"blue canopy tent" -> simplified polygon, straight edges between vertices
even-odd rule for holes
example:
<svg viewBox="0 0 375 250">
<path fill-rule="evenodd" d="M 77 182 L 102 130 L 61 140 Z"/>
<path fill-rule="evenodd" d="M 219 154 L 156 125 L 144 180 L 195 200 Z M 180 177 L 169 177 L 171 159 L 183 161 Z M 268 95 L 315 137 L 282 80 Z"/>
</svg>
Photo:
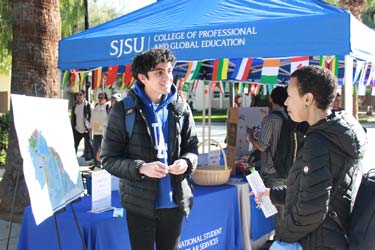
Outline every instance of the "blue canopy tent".
<svg viewBox="0 0 375 250">
<path fill-rule="evenodd" d="M 61 70 L 74 69 L 84 69 L 114 65 L 121 65 L 131 63 L 132 58 L 140 52 L 156 46 L 167 46 L 173 51 L 179 61 L 200 60 L 219 58 L 265 57 L 282 57 L 306 55 L 345 55 L 346 67 L 352 70 L 353 62 L 352 58 L 369 61 L 375 61 L 375 32 L 361 23 L 347 11 L 337 8 L 319 0 L 206 0 L 162 0 L 137 11 L 133 12 L 64 39 L 59 42 L 59 58 L 58 65 Z M 351 86 L 352 71 L 346 74 L 346 83 Z"/>
</svg>

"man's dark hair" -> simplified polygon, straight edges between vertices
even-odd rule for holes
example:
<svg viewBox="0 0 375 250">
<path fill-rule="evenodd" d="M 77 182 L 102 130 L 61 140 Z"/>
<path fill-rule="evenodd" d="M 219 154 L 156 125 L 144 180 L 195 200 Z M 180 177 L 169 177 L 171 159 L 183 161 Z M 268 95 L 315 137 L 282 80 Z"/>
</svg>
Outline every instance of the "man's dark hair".
<svg viewBox="0 0 375 250">
<path fill-rule="evenodd" d="M 331 71 L 326 68 L 314 65 L 308 65 L 310 66 L 305 66 L 298 69 L 292 73 L 291 77 L 295 77 L 297 81 L 297 85 L 299 94 L 301 96 L 307 93 L 312 93 L 316 101 L 318 108 L 324 110 L 328 109 L 332 104 L 336 96 L 337 90 L 337 78 L 333 75 Z"/>
<path fill-rule="evenodd" d="M 271 93 L 271 95 L 272 101 L 276 104 L 277 104 L 282 107 L 285 107 L 284 103 L 288 96 L 286 88 L 282 86 L 277 86 L 276 89 L 275 87 Z"/>
<path fill-rule="evenodd" d="M 170 62 L 173 66 L 176 60 L 176 58 L 175 57 L 169 49 L 162 47 L 158 48 L 154 48 L 142 53 L 138 55 L 133 59 L 132 68 L 132 72 L 134 77 L 137 81 L 141 83 L 141 82 L 138 78 L 138 74 L 143 74 L 148 78 L 147 72 L 152 71 L 155 67 L 156 65 L 160 63 Z"/>
</svg>

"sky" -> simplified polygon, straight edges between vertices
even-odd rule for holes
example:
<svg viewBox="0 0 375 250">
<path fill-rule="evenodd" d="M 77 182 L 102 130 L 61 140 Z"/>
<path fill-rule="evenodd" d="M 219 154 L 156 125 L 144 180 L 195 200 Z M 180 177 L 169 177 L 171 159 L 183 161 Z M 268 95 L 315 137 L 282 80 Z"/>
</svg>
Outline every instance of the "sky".
<svg viewBox="0 0 375 250">
<path fill-rule="evenodd" d="M 118 10 L 122 9 L 126 12 L 124 14 L 134 11 L 138 9 L 146 6 L 152 3 L 156 2 L 156 0 L 97 0 L 97 4 L 99 5 L 106 6 L 114 7 Z"/>
</svg>

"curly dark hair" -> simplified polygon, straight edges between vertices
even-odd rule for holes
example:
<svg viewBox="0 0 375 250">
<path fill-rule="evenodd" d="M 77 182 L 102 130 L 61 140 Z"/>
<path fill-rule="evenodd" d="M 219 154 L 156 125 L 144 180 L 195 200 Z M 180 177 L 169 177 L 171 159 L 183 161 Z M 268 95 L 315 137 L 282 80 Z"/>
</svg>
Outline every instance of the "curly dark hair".
<svg viewBox="0 0 375 250">
<path fill-rule="evenodd" d="M 319 109 L 326 110 L 331 106 L 336 96 L 337 90 L 337 78 L 333 75 L 331 71 L 326 68 L 314 65 L 308 65 L 310 66 L 305 66 L 298 69 L 291 74 L 291 77 L 295 77 L 297 81 L 297 85 L 299 94 L 301 96 L 307 93 L 312 93 L 317 103 L 317 106 Z"/>
<path fill-rule="evenodd" d="M 161 48 L 154 48 L 147 51 L 139 54 L 133 59 L 132 68 L 132 72 L 135 79 L 139 82 L 143 84 L 138 78 L 138 74 L 143 74 L 148 78 L 147 72 L 152 71 L 157 64 L 161 63 L 170 62 L 173 66 L 176 61 L 176 59 L 172 52 L 168 49 L 164 47 L 159 47 Z"/>
</svg>

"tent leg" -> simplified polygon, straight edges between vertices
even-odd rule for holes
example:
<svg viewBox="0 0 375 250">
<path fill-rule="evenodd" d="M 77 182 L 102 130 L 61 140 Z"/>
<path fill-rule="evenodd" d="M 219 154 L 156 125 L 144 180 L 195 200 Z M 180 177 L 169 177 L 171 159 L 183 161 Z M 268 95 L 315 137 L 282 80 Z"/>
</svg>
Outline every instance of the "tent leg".
<svg viewBox="0 0 375 250">
<path fill-rule="evenodd" d="M 349 55 L 345 55 L 345 62 L 344 85 L 345 98 L 344 101 L 345 105 L 345 109 L 349 115 L 353 113 L 353 90 L 352 92 L 353 86 L 353 58 Z"/>
</svg>

